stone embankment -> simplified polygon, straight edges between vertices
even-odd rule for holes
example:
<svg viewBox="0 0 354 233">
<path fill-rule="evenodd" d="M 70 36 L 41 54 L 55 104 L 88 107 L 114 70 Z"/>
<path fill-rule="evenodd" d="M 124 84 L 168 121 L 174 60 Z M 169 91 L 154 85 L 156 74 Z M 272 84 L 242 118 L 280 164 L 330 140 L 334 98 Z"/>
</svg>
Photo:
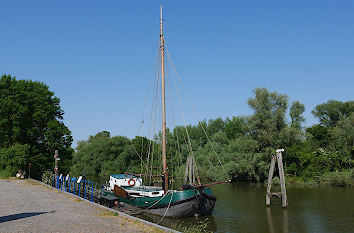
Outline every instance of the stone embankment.
<svg viewBox="0 0 354 233">
<path fill-rule="evenodd" d="M 12 179 L 4 180 L 0 179 L 0 232 L 96 232 L 164 232 L 172 230 L 151 224 L 145 221 L 116 212 L 100 205 L 83 200 L 70 194 L 58 191 L 33 180 L 20 180 Z"/>
</svg>

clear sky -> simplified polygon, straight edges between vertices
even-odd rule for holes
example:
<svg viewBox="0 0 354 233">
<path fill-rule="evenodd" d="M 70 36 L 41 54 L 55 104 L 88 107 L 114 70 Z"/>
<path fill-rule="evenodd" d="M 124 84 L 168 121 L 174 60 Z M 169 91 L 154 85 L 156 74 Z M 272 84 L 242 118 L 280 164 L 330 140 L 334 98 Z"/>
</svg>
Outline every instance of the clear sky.
<svg viewBox="0 0 354 233">
<path fill-rule="evenodd" d="M 291 101 L 298 100 L 306 106 L 306 125 L 317 123 L 310 113 L 315 105 L 334 99 L 345 101 L 354 100 L 354 1 L 324 1 L 232 1 L 180 0 L 176 1 L 163 1 L 166 39 L 169 52 L 198 113 L 204 119 L 251 114 L 247 101 L 253 95 L 252 90 L 256 87 L 265 87 L 270 90 L 289 95 Z M 139 123 L 150 78 L 154 67 L 159 33 L 159 9 L 161 1 L 146 0 L 136 1 L 0 1 L 0 74 L 10 74 L 20 79 L 30 79 L 45 82 L 61 101 L 61 106 L 65 112 L 64 121 L 72 132 L 75 142 L 103 130 L 108 130 L 114 135 L 135 136 Z M 197 119 L 187 115 L 187 123 L 196 124 Z"/>
</svg>

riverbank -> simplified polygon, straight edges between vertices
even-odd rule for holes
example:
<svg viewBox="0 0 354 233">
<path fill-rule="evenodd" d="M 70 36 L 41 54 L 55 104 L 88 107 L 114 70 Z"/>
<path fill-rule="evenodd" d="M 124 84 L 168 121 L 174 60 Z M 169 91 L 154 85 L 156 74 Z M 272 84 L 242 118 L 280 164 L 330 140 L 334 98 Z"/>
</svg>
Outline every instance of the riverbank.
<svg viewBox="0 0 354 233">
<path fill-rule="evenodd" d="M 343 171 L 329 172 L 321 174 L 320 173 L 316 173 L 311 176 L 305 178 L 301 177 L 293 176 L 287 176 L 286 179 L 286 184 L 287 186 L 296 185 L 317 185 L 328 186 L 347 187 L 354 186 L 354 170 L 350 170 L 346 171 Z M 274 184 L 280 183 L 279 182 L 277 177 L 272 179 Z"/>
<path fill-rule="evenodd" d="M 4 179 L 0 179 L 0 224 L 1 232 L 129 232 L 168 232 L 173 230 L 148 224 L 137 218 L 129 217 L 93 203 L 88 202 L 69 194 L 55 190 L 36 181 L 32 180 Z"/>
<path fill-rule="evenodd" d="M 285 181 L 286 187 L 308 187 L 315 186 L 331 187 L 329 186 L 346 188 L 347 187 L 354 187 L 354 169 L 351 170 L 339 171 L 323 173 L 324 174 L 318 173 L 313 173 L 312 176 L 303 177 L 291 175 L 287 174 L 285 177 Z M 280 187 L 280 180 L 278 176 L 274 176 L 272 180 L 272 186 Z M 267 180 L 265 180 L 262 185 L 266 188 L 267 184 Z"/>
</svg>

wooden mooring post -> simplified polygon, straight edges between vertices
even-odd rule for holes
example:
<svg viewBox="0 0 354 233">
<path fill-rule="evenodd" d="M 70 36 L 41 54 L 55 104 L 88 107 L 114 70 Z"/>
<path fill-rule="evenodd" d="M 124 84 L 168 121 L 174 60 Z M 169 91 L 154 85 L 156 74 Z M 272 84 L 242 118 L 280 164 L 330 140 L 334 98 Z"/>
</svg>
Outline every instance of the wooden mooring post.
<svg viewBox="0 0 354 233">
<path fill-rule="evenodd" d="M 54 154 L 55 163 L 54 174 L 55 174 L 54 178 L 55 180 L 58 176 L 58 160 L 60 160 L 58 152 L 58 150 L 55 150 L 55 156 Z M 59 187 L 58 186 L 57 182 L 55 187 Z"/>
<path fill-rule="evenodd" d="M 284 149 L 277 149 L 276 151 L 276 155 L 272 156 L 268 179 L 267 187 L 266 200 L 266 205 L 269 206 L 271 201 L 271 197 L 277 197 L 282 199 L 282 207 L 285 208 L 288 206 L 285 182 L 284 172 L 282 158 L 282 152 L 284 152 Z M 279 176 L 280 180 L 281 192 L 271 192 L 271 189 L 272 181 L 276 159 L 278 163 Z"/>
<path fill-rule="evenodd" d="M 195 166 L 195 161 L 194 156 L 190 156 L 188 157 L 187 157 L 185 173 L 184 182 L 185 185 L 188 184 L 188 179 L 190 185 L 196 185 L 196 179 L 197 179 L 198 185 L 201 185 L 200 179 Z"/>
</svg>

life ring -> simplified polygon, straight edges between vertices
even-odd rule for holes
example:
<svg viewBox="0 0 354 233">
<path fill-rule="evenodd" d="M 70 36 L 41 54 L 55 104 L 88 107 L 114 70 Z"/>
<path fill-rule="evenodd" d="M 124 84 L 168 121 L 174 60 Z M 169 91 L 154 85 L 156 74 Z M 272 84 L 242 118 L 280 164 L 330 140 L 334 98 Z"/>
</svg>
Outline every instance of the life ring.
<svg viewBox="0 0 354 233">
<path fill-rule="evenodd" d="M 130 186 L 134 186 L 135 184 L 135 180 L 132 178 L 131 177 L 128 181 L 128 185 Z"/>
</svg>

